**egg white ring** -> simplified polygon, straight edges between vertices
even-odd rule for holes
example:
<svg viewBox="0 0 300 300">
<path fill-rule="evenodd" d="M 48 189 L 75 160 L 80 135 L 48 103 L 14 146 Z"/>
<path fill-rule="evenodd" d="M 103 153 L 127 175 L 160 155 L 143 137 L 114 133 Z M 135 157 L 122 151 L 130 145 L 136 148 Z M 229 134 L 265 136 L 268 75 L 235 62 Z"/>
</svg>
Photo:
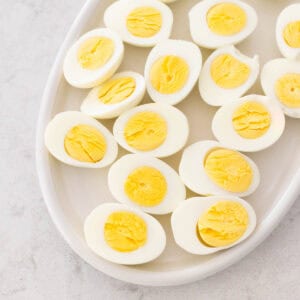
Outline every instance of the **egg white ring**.
<svg viewBox="0 0 300 300">
<path fill-rule="evenodd" d="M 186 41 L 180 40 L 165 40 L 154 47 L 149 54 L 146 62 L 144 75 L 146 82 L 147 90 L 151 99 L 155 102 L 168 104 L 173 105 L 177 104 L 187 97 L 195 85 L 199 77 L 202 66 L 202 55 L 200 50 L 194 43 Z M 150 77 L 150 73 L 153 65 L 160 57 L 171 55 L 177 56 L 181 58 L 186 62 L 189 67 L 189 73 L 187 81 L 183 87 L 178 91 L 174 93 L 170 94 L 163 94 L 157 91 L 152 85 Z"/>
<path fill-rule="evenodd" d="M 251 58 L 241 53 L 238 49 L 231 45 L 230 46 L 226 46 L 216 50 L 210 55 L 204 64 L 202 70 L 200 74 L 199 83 L 199 88 L 200 94 L 203 100 L 208 104 L 214 106 L 220 106 L 228 103 L 237 99 L 249 90 L 253 85 L 256 81 L 259 74 L 259 59 L 257 55 Z M 223 54 L 229 54 L 238 60 L 247 65 L 250 69 L 250 73 L 249 77 L 245 83 L 238 87 L 226 89 L 221 87 L 217 85 L 211 76 L 211 64 L 216 58 Z"/>
<path fill-rule="evenodd" d="M 188 121 L 186 117 L 181 111 L 174 107 L 165 104 L 152 103 L 138 106 L 122 114 L 115 122 L 113 129 L 113 134 L 119 145 L 128 151 L 134 153 L 145 154 L 150 155 L 156 157 L 166 157 L 171 155 L 181 150 L 185 145 L 187 141 L 189 134 L 189 128 Z M 167 124 L 167 135 L 165 140 L 160 146 L 153 150 L 147 151 L 141 151 L 134 148 L 128 145 L 124 137 L 124 128 L 127 123 L 131 117 L 140 112 L 153 112 L 158 114 L 164 119 Z"/>
<path fill-rule="evenodd" d="M 163 40 L 168 39 L 171 34 L 173 23 L 173 14 L 170 8 L 165 4 L 159 1 L 155 0 L 145 0 L 141 1 L 131 0 L 120 0 L 116 1 L 107 8 L 104 13 L 104 22 L 105 26 L 117 32 L 123 40 L 124 42 L 140 47 L 151 47 Z M 144 38 L 132 35 L 128 30 L 126 22 L 127 20 L 127 16 L 135 9 L 139 7 L 146 7 L 144 6 L 152 7 L 156 9 L 161 13 L 162 19 L 162 25 L 160 31 L 151 37 Z"/>
<path fill-rule="evenodd" d="M 166 244 L 166 235 L 164 230 L 160 223 L 156 219 L 140 210 L 118 203 L 104 203 L 93 210 L 87 217 L 84 224 L 84 233 L 87 244 L 93 252 L 107 260 L 119 264 L 134 265 L 146 263 L 155 259 L 164 251 Z M 134 213 L 143 219 L 147 226 L 147 241 L 145 245 L 134 251 L 128 252 L 120 252 L 113 249 L 106 243 L 103 232 L 106 221 L 109 216 L 116 211 L 119 212 L 121 211 Z"/>
<path fill-rule="evenodd" d="M 171 219 L 171 223 L 174 237 L 177 244 L 179 246 L 189 253 L 200 255 L 206 255 L 230 248 L 240 243 L 249 237 L 256 227 L 256 215 L 254 210 L 251 205 L 241 198 L 230 196 L 213 196 L 209 197 L 196 197 L 188 199 L 177 208 L 173 213 Z M 221 201 L 232 201 L 240 203 L 247 211 L 249 218 L 249 223 L 247 229 L 241 238 L 229 246 L 219 247 L 210 247 L 201 242 L 197 235 L 197 224 L 199 217 L 203 214 L 212 206 Z"/>
<path fill-rule="evenodd" d="M 156 158 L 143 154 L 129 154 L 122 157 L 111 166 L 108 175 L 108 185 L 111 192 L 115 199 L 122 203 L 141 209 L 145 212 L 152 214 L 160 215 L 169 214 L 178 206 L 180 202 L 184 201 L 186 197 L 186 190 L 182 181 L 177 172 L 164 162 Z M 167 183 L 167 192 L 161 203 L 152 207 L 139 205 L 133 202 L 126 194 L 124 187 L 126 181 L 129 175 L 136 169 L 144 166 L 154 168 L 162 173 Z"/>
<path fill-rule="evenodd" d="M 105 28 L 99 28 L 88 32 L 79 38 L 68 51 L 64 61 L 63 68 L 65 78 L 68 82 L 71 85 L 78 88 L 91 88 L 96 86 L 102 83 L 111 77 L 116 71 L 120 65 L 122 61 L 124 53 L 124 46 L 122 41 L 118 35 L 114 32 L 109 29 Z M 114 50 L 112 55 L 108 61 L 101 67 L 95 70 L 84 69 L 78 61 L 77 56 L 78 51 L 81 45 L 87 40 L 93 37 L 104 37 L 110 39 L 114 44 Z"/>
<path fill-rule="evenodd" d="M 286 115 L 295 118 L 300 118 L 300 108 L 292 108 L 288 107 L 282 103 L 276 94 L 275 87 L 277 80 L 286 74 L 291 73 L 295 73 L 300 74 L 300 60 L 291 60 L 282 58 L 278 58 L 270 61 L 265 64 L 262 70 L 261 75 L 261 84 L 265 94 L 269 97 L 276 100 L 279 104 L 283 110 Z"/>
<path fill-rule="evenodd" d="M 258 168 L 254 161 L 245 155 L 241 153 L 240 154 L 249 164 L 253 172 L 253 179 L 251 184 L 248 189 L 244 192 L 238 193 L 230 192 L 223 189 L 213 182 L 208 176 L 206 172 L 204 164 L 207 154 L 214 149 L 219 148 L 231 149 L 223 145 L 216 141 L 201 141 L 193 144 L 187 147 L 184 151 L 180 162 L 179 169 L 179 174 L 183 181 L 186 186 L 191 190 L 198 194 L 203 195 L 214 195 L 235 196 L 240 197 L 247 196 L 253 193 L 257 188 L 260 182 L 260 173 Z"/>
<path fill-rule="evenodd" d="M 99 92 L 103 85 L 98 86 L 91 90 L 87 97 L 83 101 L 81 105 L 80 110 L 84 113 L 98 119 L 108 119 L 117 117 L 125 111 L 134 107 L 139 104 L 142 100 L 145 94 L 146 89 L 144 77 L 138 73 L 129 71 L 128 71 L 115 74 L 110 80 L 127 77 L 134 79 L 136 86 L 132 94 L 127 98 L 121 102 L 113 104 L 105 104 L 100 101 L 98 97 Z"/>
<path fill-rule="evenodd" d="M 57 114 L 50 122 L 47 126 L 45 133 L 45 144 L 50 153 L 57 159 L 62 162 L 76 167 L 93 168 L 102 168 L 107 166 L 113 162 L 116 158 L 118 153 L 118 146 L 112 135 L 109 130 L 100 123 L 94 119 L 80 112 L 74 111 L 68 111 Z M 89 125 L 93 127 L 98 130 L 102 134 L 105 139 L 107 148 L 104 157 L 99 162 L 93 163 L 85 162 L 81 162 L 75 159 L 68 155 L 65 149 L 64 144 L 65 138 L 68 132 L 75 126 L 80 125 L 80 124 Z"/>
<path fill-rule="evenodd" d="M 247 38 L 255 29 L 257 25 L 257 16 L 256 12 L 252 7 L 245 3 L 238 0 L 231 0 L 227 1 L 221 0 L 202 0 L 192 8 L 189 13 L 190 30 L 192 38 L 196 44 L 203 47 L 211 49 L 215 49 L 223 46 L 232 44 L 236 44 Z M 208 11 L 214 6 L 218 4 L 223 2 L 236 4 L 243 9 L 247 16 L 247 23 L 244 29 L 238 33 L 230 36 L 225 36 L 219 35 L 210 30 L 206 21 Z"/>
</svg>

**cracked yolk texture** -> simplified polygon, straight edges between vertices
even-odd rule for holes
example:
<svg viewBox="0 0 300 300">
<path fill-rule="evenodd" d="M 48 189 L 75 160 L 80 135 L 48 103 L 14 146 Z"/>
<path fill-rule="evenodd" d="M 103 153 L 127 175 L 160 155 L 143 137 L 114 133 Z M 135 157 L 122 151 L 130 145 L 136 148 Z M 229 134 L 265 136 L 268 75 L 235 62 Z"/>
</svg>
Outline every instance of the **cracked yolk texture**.
<svg viewBox="0 0 300 300">
<path fill-rule="evenodd" d="M 292 22 L 286 25 L 283 31 L 283 37 L 285 41 L 287 44 L 288 45 L 293 48 L 300 48 L 300 21 L 295 21 L 297 22 Z"/>
</svg>

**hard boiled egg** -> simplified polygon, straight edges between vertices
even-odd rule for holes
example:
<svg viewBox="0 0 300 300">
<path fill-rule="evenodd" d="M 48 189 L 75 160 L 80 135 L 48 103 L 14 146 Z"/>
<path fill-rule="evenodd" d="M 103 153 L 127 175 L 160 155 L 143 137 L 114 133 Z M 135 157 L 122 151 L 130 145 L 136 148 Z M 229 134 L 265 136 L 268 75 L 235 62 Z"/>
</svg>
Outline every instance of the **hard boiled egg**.
<svg viewBox="0 0 300 300">
<path fill-rule="evenodd" d="M 185 188 L 183 183 L 174 169 L 164 162 L 156 158 L 143 154 L 130 154 L 124 156 L 113 164 L 110 169 L 108 175 L 108 186 L 113 196 L 122 203 L 139 208 L 148 213 L 161 215 L 171 213 L 179 204 L 179 203 L 185 200 L 186 194 Z"/>
<path fill-rule="evenodd" d="M 133 265 L 142 264 L 153 260 L 159 256 L 164 250 L 166 243 L 166 236 L 164 230 L 158 221 L 149 215 L 137 209 L 122 204 L 114 203 L 105 203 L 95 208 L 87 217 L 84 224 L 84 233 L 87 244 L 93 252 L 105 259 L 114 263 L 120 264 Z"/>
<path fill-rule="evenodd" d="M 156 0 L 119 0 L 110 5 L 106 10 L 104 14 L 104 22 L 107 27 L 117 32 L 124 42 L 141 47 L 151 47 L 163 40 L 169 38 L 172 29 L 173 21 L 173 15 L 171 10 L 168 6 L 161 2 Z"/>
<path fill-rule="evenodd" d="M 214 253 L 218 251 L 232 247 L 240 243 L 249 237 L 256 227 L 256 215 L 254 210 L 247 202 L 240 198 L 229 196 L 217 196 L 213 197 L 196 197 L 188 199 L 177 208 L 172 215 L 171 221 L 173 233 L 176 243 L 187 252 L 199 255 L 205 255 Z"/>
<path fill-rule="evenodd" d="M 240 151 L 245 151 L 250 152 L 259 151 L 267 148 L 274 144 L 281 136 L 285 127 L 285 117 L 279 105 L 269 97 L 257 95 L 248 95 L 238 100 L 225 105 L 218 110 L 215 115 L 212 124 L 212 129 L 215 136 L 224 146 L 230 147 Z"/>
<path fill-rule="evenodd" d="M 221 144 L 219 142 L 206 140 L 198 142 L 191 145 L 186 148 L 183 153 L 179 168 L 179 174 L 186 186 L 193 191 L 201 195 L 206 195 L 247 196 L 254 192 L 258 186 L 260 181 L 260 176 L 259 171 L 255 163 L 248 157 L 234 150 L 225 147 Z"/>
<path fill-rule="evenodd" d="M 116 121 L 113 128 L 113 134 L 118 143 L 125 149 L 134 153 L 142 153 L 154 156 L 155 157 L 167 157 L 177 152 L 183 148 L 187 141 L 189 130 L 188 122 L 186 116 L 178 109 L 168 105 L 164 104 L 151 103 L 136 107 L 122 114 Z"/>
<path fill-rule="evenodd" d="M 192 8 L 189 14 L 190 30 L 194 42 L 200 46 L 207 48 L 213 49 L 231 44 L 237 44 L 249 36 L 255 29 L 257 25 L 257 15 L 254 9 L 244 2 L 237 0 L 223 1 L 225 0 L 202 0 Z"/>
<path fill-rule="evenodd" d="M 76 167 L 95 168 L 100 168 L 105 167 L 110 164 L 116 159 L 118 152 L 118 147 L 111 133 L 104 126 L 94 119 L 82 113 L 74 111 L 69 111 L 67 112 L 59 113 L 51 120 L 46 129 L 45 134 L 45 144 L 51 154 L 57 159 L 65 163 Z"/>
<path fill-rule="evenodd" d="M 177 104 L 185 98 L 190 93 L 199 77 L 202 65 L 202 57 L 200 49 L 194 44 L 190 42 L 181 40 L 165 40 L 154 47 L 148 56 L 145 67 L 145 75 L 144 73 L 148 93 L 153 101 L 173 105 Z"/>
<path fill-rule="evenodd" d="M 258 56 L 254 56 L 253 58 L 246 56 L 233 46 L 225 46 L 225 47 L 215 50 L 206 61 L 201 72 L 199 82 L 199 90 L 203 100 L 210 105 L 216 106 L 220 106 L 235 100 L 244 94 L 255 82 L 259 73 L 259 63 Z"/>
</svg>

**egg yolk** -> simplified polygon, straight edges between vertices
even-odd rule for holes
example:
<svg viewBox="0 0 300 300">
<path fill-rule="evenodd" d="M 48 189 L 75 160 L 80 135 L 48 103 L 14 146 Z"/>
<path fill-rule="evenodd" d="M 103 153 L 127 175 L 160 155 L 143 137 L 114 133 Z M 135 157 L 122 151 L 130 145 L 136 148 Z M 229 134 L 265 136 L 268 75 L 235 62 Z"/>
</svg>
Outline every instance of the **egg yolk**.
<svg viewBox="0 0 300 300">
<path fill-rule="evenodd" d="M 131 117 L 125 126 L 124 131 L 124 137 L 128 145 L 139 151 L 148 151 L 153 150 L 157 148 L 164 143 L 167 136 L 167 132 L 168 130 L 166 121 L 158 114 L 154 112 L 148 111 L 138 113 Z"/>
<path fill-rule="evenodd" d="M 233 126 L 236 132 L 242 137 L 248 139 L 254 139 L 258 138 L 262 136 L 267 132 L 270 127 L 271 123 L 271 116 L 270 114 L 264 105 L 258 102 L 253 101 L 249 101 L 244 103 L 235 110 L 233 114 L 232 119 Z"/>
<path fill-rule="evenodd" d="M 211 65 L 211 76 L 213 80 L 216 84 L 222 88 L 229 89 L 236 88 L 244 84 L 248 80 L 250 73 L 250 69 L 248 65 L 240 61 L 231 55 L 229 54 L 223 54 L 214 59 Z"/>
<path fill-rule="evenodd" d="M 104 37 L 91 37 L 81 44 L 78 51 L 77 56 L 78 61 L 83 69 L 94 70 L 100 68 L 108 62 L 112 55 L 114 51 L 114 44 L 112 40 L 108 38 Z"/>
<path fill-rule="evenodd" d="M 125 185 L 125 192 L 129 199 L 135 203 L 139 205 L 150 207 L 160 204 L 163 200 L 167 192 L 167 183 L 165 178 L 160 171 L 156 169 L 151 167 L 144 166 L 134 170 L 134 171 L 130 173 L 126 180 Z"/>
<path fill-rule="evenodd" d="M 144 220 L 139 216 L 131 212 L 120 211 L 118 212 L 114 212 L 108 216 L 104 226 L 104 237 L 107 244 L 113 249 L 120 252 L 129 252 L 134 251 L 146 244 L 147 238 L 147 226 Z"/>
<path fill-rule="evenodd" d="M 94 163 L 98 162 L 102 160 L 106 152 L 106 142 L 104 136 L 95 128 L 91 126 L 87 125 L 77 125 L 70 130 L 65 137 L 64 144 L 65 150 L 69 156 L 76 160 L 83 162 L 90 163 Z"/>
<path fill-rule="evenodd" d="M 153 65 L 150 71 L 150 80 L 152 85 L 159 93 L 166 94 L 172 94 L 177 92 L 182 89 L 185 85 L 188 79 L 189 73 L 189 67 L 185 60 L 177 56 L 164 56 L 158 59 Z"/>
<path fill-rule="evenodd" d="M 162 26 L 162 16 L 159 10 L 152 7 L 138 7 L 132 11 L 127 17 L 126 24 L 128 31 L 133 35 L 137 37 L 145 38 L 149 38 L 157 34 L 160 30 Z"/>
<path fill-rule="evenodd" d="M 279 79 L 277 81 L 275 85 L 275 91 L 276 95 L 281 102 L 286 106 L 290 108 L 300 108 L 300 74 L 292 73 L 283 76 Z"/>
<path fill-rule="evenodd" d="M 232 3 L 228 3 L 224 2 L 216 5 L 209 9 L 206 17 L 208 26 L 211 31 L 219 35 L 227 36 L 236 34 L 242 31 L 246 25 L 247 21 L 247 16 L 245 12 L 241 7 L 237 5 Z"/>
<path fill-rule="evenodd" d="M 251 167 L 245 158 L 239 153 L 235 151 L 221 148 L 218 148 L 209 152 L 204 162 L 204 167 L 207 175 L 216 185 L 225 190 L 231 192 L 235 193 L 239 193 L 244 192 L 248 190 L 252 182 L 253 176 L 253 172 Z"/>
<path fill-rule="evenodd" d="M 100 89 L 98 94 L 98 98 L 102 103 L 107 105 L 116 104 L 121 102 L 125 100 L 132 95 L 135 90 L 136 86 L 135 80 L 133 78 L 129 77 L 126 77 L 122 78 L 112 79 L 103 84 Z"/>
<path fill-rule="evenodd" d="M 244 234 L 248 226 L 249 222 L 249 217 L 246 209 L 239 203 L 232 201 L 220 201 L 214 205 L 209 208 L 198 220 L 197 227 L 197 231 L 200 239 L 206 244 L 211 247 L 221 247 L 228 246 L 232 244 L 241 238 Z"/>
<path fill-rule="evenodd" d="M 300 48 L 300 21 L 295 21 L 297 22 L 292 22 L 286 25 L 283 31 L 283 37 L 285 41 L 287 44 L 288 45 L 293 48 Z"/>
</svg>

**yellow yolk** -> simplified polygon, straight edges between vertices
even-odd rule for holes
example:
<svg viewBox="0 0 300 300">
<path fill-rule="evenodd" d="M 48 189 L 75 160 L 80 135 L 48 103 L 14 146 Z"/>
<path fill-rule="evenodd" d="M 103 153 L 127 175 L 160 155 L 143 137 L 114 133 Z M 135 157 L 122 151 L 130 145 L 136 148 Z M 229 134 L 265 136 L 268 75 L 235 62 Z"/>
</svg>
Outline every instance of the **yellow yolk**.
<svg viewBox="0 0 300 300">
<path fill-rule="evenodd" d="M 79 48 L 77 55 L 78 62 L 79 62 L 82 68 L 90 70 L 94 70 L 99 68 L 106 64 L 111 57 L 114 51 L 114 44 L 112 40 L 108 38 L 104 37 L 92 37 L 83 42 Z"/>
<path fill-rule="evenodd" d="M 197 230 L 200 238 L 203 242 L 209 246 L 214 247 L 221 247 L 228 246 L 232 244 L 241 238 L 245 232 L 248 226 L 249 222 L 249 217 L 246 209 L 239 203 L 232 201 L 221 201 L 210 207 L 208 211 L 203 214 L 199 219 L 197 225 Z"/>
<path fill-rule="evenodd" d="M 252 182 L 253 176 L 253 172 L 251 167 L 244 157 L 239 153 L 235 151 L 227 149 L 217 148 L 219 149 L 212 150 L 207 156 L 204 162 L 204 166 L 206 173 L 211 180 L 218 186 L 223 189 L 227 191 L 235 193 L 239 193 L 244 192 L 248 190 Z"/>
<path fill-rule="evenodd" d="M 167 192 L 167 183 L 165 178 L 160 171 L 154 168 L 145 166 L 136 169 L 130 173 L 126 180 L 125 185 L 125 190 L 127 197 L 135 203 L 140 205 L 149 207 L 158 205 L 162 202 Z"/>
<path fill-rule="evenodd" d="M 104 228 L 104 237 L 107 244 L 113 249 L 120 252 L 129 252 L 134 251 L 146 244 L 147 238 L 147 226 L 144 220 L 139 216 L 130 212 L 120 211 L 110 214 L 105 223 Z"/>
<path fill-rule="evenodd" d="M 166 121 L 158 114 L 154 112 L 146 111 L 138 113 L 131 117 L 125 126 L 124 131 L 124 137 L 128 145 L 132 147 L 137 150 L 144 151 L 148 151 L 153 150 L 157 148 L 164 143 L 167 136 L 167 132 L 168 130 Z"/>
<path fill-rule="evenodd" d="M 232 119 L 234 130 L 242 137 L 248 139 L 254 139 L 258 138 L 262 136 L 267 132 L 270 127 L 271 123 L 271 116 L 270 114 L 264 105 L 258 102 L 250 101 L 243 104 L 234 111 Z"/>
<path fill-rule="evenodd" d="M 105 139 L 101 132 L 100 132 L 95 128 L 91 126 L 87 125 L 77 125 L 70 130 L 67 134 L 65 138 L 64 143 L 65 150 L 69 156 L 78 161 L 90 163 L 94 163 L 98 162 L 103 159 L 107 148 Z"/>
<path fill-rule="evenodd" d="M 140 7 L 135 9 L 127 16 L 127 20 L 126 25 L 129 32 L 136 37 L 147 38 L 151 37 L 157 34 L 160 30 L 162 26 L 162 16 L 159 10 L 152 7 Z"/>
<path fill-rule="evenodd" d="M 186 83 L 188 79 L 189 73 L 189 67 L 185 60 L 177 56 L 164 56 L 158 59 L 153 65 L 150 71 L 150 80 L 153 87 L 159 92 L 163 94 L 170 94 L 175 93 L 183 88 Z"/>
<path fill-rule="evenodd" d="M 133 78 L 129 77 L 125 77 L 123 78 L 111 79 L 102 85 L 100 91 L 99 89 L 98 98 L 103 104 L 105 104 L 109 105 L 119 103 L 125 100 L 132 95 L 132 94 L 135 90 L 136 86 L 135 80 Z"/>
<path fill-rule="evenodd" d="M 236 34 L 240 32 L 245 28 L 247 21 L 247 16 L 245 12 L 242 8 L 235 4 L 231 3 L 221 3 L 212 7 L 208 12 L 206 17 L 208 26 L 211 31 L 219 35 L 227 36 Z"/>
<path fill-rule="evenodd" d="M 275 89 L 276 95 L 282 103 L 286 106 L 290 108 L 300 108 L 300 74 L 292 73 L 283 76 L 279 79 L 277 81 L 275 85 Z"/>
<path fill-rule="evenodd" d="M 293 48 L 300 48 L 300 21 L 295 21 L 297 22 L 292 22 L 286 25 L 283 32 L 283 37 L 285 41 L 287 44 L 288 45 Z"/>
<path fill-rule="evenodd" d="M 226 89 L 236 88 L 244 84 L 248 80 L 250 73 L 250 69 L 248 65 L 240 61 L 231 55 L 229 54 L 222 54 L 215 59 L 211 64 L 211 76 L 214 82 L 219 86 Z"/>
</svg>

